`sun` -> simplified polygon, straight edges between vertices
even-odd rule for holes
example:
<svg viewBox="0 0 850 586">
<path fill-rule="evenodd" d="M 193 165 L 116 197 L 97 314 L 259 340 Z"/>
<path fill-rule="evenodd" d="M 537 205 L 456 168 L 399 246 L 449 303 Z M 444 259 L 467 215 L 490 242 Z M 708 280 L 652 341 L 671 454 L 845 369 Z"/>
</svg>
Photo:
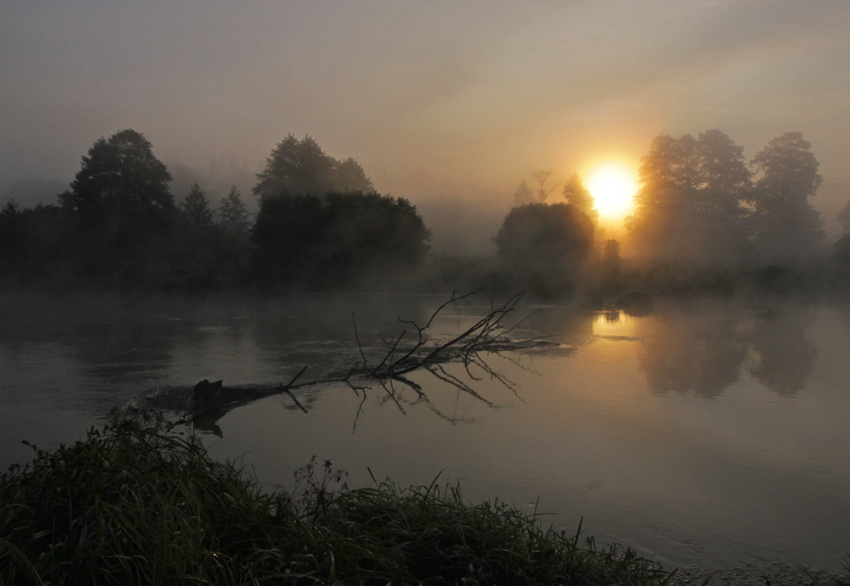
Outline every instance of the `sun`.
<svg viewBox="0 0 850 586">
<path fill-rule="evenodd" d="M 633 174 L 623 167 L 609 164 L 598 166 L 590 173 L 587 186 L 594 199 L 596 207 L 601 217 L 611 220 L 618 220 L 624 218 L 630 211 L 632 207 L 632 197 L 638 189 Z"/>
</svg>

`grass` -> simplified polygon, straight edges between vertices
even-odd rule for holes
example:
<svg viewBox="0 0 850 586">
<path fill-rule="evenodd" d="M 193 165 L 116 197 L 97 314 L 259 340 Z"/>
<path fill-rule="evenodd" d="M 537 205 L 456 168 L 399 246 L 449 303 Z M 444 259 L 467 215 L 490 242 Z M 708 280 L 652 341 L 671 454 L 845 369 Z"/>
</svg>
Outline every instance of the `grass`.
<svg viewBox="0 0 850 586">
<path fill-rule="evenodd" d="M 466 585 L 605 584 L 661 585 L 670 573 L 616 544 L 597 548 L 592 540 L 543 528 L 537 520 L 502 502 L 467 503 L 459 486 L 425 486 L 401 488 L 386 480 L 371 488 L 349 489 L 344 485 L 344 474 L 315 459 L 295 473 L 302 487 L 293 493 L 263 490 L 257 480 L 232 463 L 213 461 L 195 435 L 149 412 L 133 419 L 120 419 L 100 430 L 92 429 L 84 440 L 48 451 L 36 448 L 32 463 L 14 468 L 0 478 L 0 584 L 239 584 Z"/>
</svg>

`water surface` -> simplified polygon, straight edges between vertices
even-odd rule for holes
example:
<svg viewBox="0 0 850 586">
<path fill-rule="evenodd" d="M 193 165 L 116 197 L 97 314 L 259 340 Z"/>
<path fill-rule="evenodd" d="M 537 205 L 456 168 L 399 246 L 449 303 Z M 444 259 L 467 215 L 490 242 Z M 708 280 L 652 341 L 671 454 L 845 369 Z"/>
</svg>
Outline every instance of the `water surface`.
<svg viewBox="0 0 850 586">
<path fill-rule="evenodd" d="M 561 306 L 524 306 L 516 316 L 539 310 L 514 333 L 517 337 L 547 336 L 559 346 L 484 357 L 513 387 L 471 370 L 483 380 L 465 379 L 480 398 L 421 372 L 410 376 L 425 389 L 426 399 L 403 387 L 393 399 L 378 385 L 366 391 L 366 400 L 345 384 L 318 385 L 298 392 L 305 414 L 281 394 L 231 411 L 210 426 L 206 442 L 219 457 L 242 458 L 266 483 L 291 486 L 292 471 L 315 454 L 348 471 L 355 487 L 388 476 L 402 484 L 460 480 L 470 500 L 499 497 L 530 511 L 553 513 L 546 521 L 573 532 L 583 516 L 583 527 L 600 540 L 615 539 L 668 563 L 723 567 L 760 557 L 837 569 L 850 545 L 850 388 L 850 311 L 846 306 L 702 301 L 661 305 L 650 317 L 630 317 L 622 312 L 584 312 Z M 287 381 L 304 365 L 313 378 L 358 357 L 352 312 L 366 353 L 379 354 L 382 334 L 387 340 L 399 332 L 396 315 L 424 323 L 442 297 L 347 296 L 194 300 L 44 299 L 4 297 L 0 338 L 0 464 L 28 459 L 24 437 L 42 445 L 75 439 L 89 425 L 105 420 L 111 407 L 123 405 L 149 391 L 222 378 L 229 384 L 274 384 Z M 436 337 L 449 335 L 488 311 L 486 305 L 467 304 L 438 318 L 432 329 Z M 447 370 L 462 379 L 466 372 L 456 364 Z"/>
</svg>

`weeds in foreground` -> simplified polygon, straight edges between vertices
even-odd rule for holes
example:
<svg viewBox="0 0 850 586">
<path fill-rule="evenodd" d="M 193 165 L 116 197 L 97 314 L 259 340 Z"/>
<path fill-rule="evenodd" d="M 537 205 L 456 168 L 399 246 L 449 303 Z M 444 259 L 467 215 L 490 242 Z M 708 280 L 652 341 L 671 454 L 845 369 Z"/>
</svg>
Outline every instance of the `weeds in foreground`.
<svg viewBox="0 0 850 586">
<path fill-rule="evenodd" d="M 303 488 L 296 497 L 280 490 L 269 493 L 261 490 L 258 481 L 231 463 L 213 461 L 195 436 L 149 412 L 131 420 L 118 420 L 101 430 L 92 429 L 84 440 L 49 451 L 36 448 L 34 462 L 0 477 L 0 584 L 295 584 L 410 585 L 663 584 L 670 576 L 658 565 L 616 545 L 596 548 L 592 540 L 541 528 L 537 520 L 500 501 L 471 506 L 464 500 L 460 487 L 435 485 L 401 488 L 386 480 L 371 488 L 351 490 L 342 485 L 344 474 L 315 459 L 296 473 Z"/>
</svg>

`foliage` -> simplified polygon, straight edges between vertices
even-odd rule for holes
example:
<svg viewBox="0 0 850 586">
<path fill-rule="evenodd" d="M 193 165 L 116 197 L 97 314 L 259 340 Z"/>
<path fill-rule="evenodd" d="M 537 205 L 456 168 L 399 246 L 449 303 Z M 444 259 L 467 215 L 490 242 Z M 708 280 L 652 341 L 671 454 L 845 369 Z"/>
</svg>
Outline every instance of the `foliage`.
<svg viewBox="0 0 850 586">
<path fill-rule="evenodd" d="M 513 196 L 513 207 L 518 207 L 530 204 L 535 202 L 534 193 L 524 179 L 516 189 Z"/>
<path fill-rule="evenodd" d="M 699 134 L 698 140 L 687 134 L 677 139 L 662 134 L 651 142 L 649 153 L 641 159 L 639 174 L 640 189 L 635 196 L 635 213 L 625 220 L 633 245 L 639 254 L 657 257 L 674 257 L 682 259 L 739 258 L 747 252 L 747 209 L 744 204 L 750 196 L 750 175 L 743 157 L 743 149 L 717 129 Z"/>
<path fill-rule="evenodd" d="M 788 132 L 768 142 L 767 146 L 754 157 L 752 164 L 760 176 L 756 182 L 752 197 L 754 209 L 755 242 L 764 255 L 785 257 L 811 254 L 824 236 L 821 218 L 807 199 L 816 195 L 823 178 L 818 172 L 819 164 L 811 150 L 811 145 L 800 132 Z"/>
<path fill-rule="evenodd" d="M 560 584 L 583 585 L 609 584 L 662 585 L 670 576 L 660 566 L 614 544 L 597 550 L 593 540 L 541 528 L 538 519 L 500 501 L 468 505 L 459 486 L 433 484 L 403 489 L 387 480 L 369 488 L 332 490 L 345 477 L 328 462 L 313 461 L 296 473 L 303 489 L 300 496 L 262 491 L 258 481 L 232 464 L 211 460 L 199 440 L 156 416 L 147 414 L 135 419 L 119 419 L 102 430 L 92 429 L 84 440 L 49 452 L 35 448 L 35 461 L 0 478 L 0 583 L 113 584 L 401 584 Z"/>
<path fill-rule="evenodd" d="M 339 284 L 348 281 L 357 273 L 366 269 L 392 270 L 396 268 L 416 265 L 426 252 L 429 233 L 415 207 L 406 199 L 360 192 L 354 193 L 328 193 L 322 196 L 285 194 L 264 197 L 251 237 L 256 249 L 256 266 L 266 278 L 288 282 Z"/>
<path fill-rule="evenodd" d="M 617 240 L 609 239 L 604 242 L 602 265 L 607 273 L 614 275 L 618 274 L 620 270 L 621 264 L 620 250 L 621 248 L 620 244 Z"/>
<path fill-rule="evenodd" d="M 222 201 L 218 210 L 219 220 L 219 224 L 225 232 L 240 240 L 247 237 L 250 227 L 250 215 L 242 199 L 241 194 L 235 186 L 231 186 L 229 193 Z"/>
<path fill-rule="evenodd" d="M 550 188 L 545 187 L 549 178 L 555 172 L 551 169 L 543 169 L 532 173 L 532 177 L 538 182 L 538 188 L 535 193 L 538 202 L 543 204 L 547 200 L 549 195 L 558 187 L 556 185 Z"/>
<path fill-rule="evenodd" d="M 172 179 L 165 165 L 153 155 L 152 146 L 142 134 L 128 128 L 118 132 L 107 139 L 103 138 L 98 139 L 83 158 L 81 168 L 71 185 L 71 191 L 59 195 L 62 207 L 87 215 L 103 215 L 128 214 L 137 219 L 161 219 L 166 212 L 174 208 L 173 199 L 166 184 Z"/>
<path fill-rule="evenodd" d="M 0 249 L 8 249 L 16 246 L 22 241 L 24 236 L 23 231 L 22 213 L 17 202 L 13 198 L 5 204 L 0 212 Z"/>
<path fill-rule="evenodd" d="M 213 212 L 210 206 L 209 199 L 196 180 L 190 187 L 183 199 L 180 206 L 191 226 L 198 228 L 209 228 L 213 223 Z"/>
<path fill-rule="evenodd" d="M 259 174 L 257 183 L 253 189 L 254 194 L 263 198 L 285 194 L 294 195 L 306 194 L 321 195 L 331 192 L 374 192 L 374 187 L 362 168 L 354 159 L 350 158 L 340 161 L 326 154 L 315 140 L 308 135 L 301 140 L 290 134 L 279 143 L 268 158 L 265 169 Z"/>
<path fill-rule="evenodd" d="M 594 241 L 594 227 L 591 220 L 574 206 L 563 203 L 550 204 L 533 203 L 511 209 L 494 239 L 496 245 L 499 262 L 504 273 L 498 282 L 493 283 L 498 289 L 523 288 L 541 299 L 555 299 L 563 296 L 572 290 L 576 284 L 578 271 L 592 252 Z"/>
<path fill-rule="evenodd" d="M 844 231 L 850 233 L 850 199 L 837 213 L 836 216 L 837 221 Z"/>
<path fill-rule="evenodd" d="M 575 207 L 589 217 L 596 227 L 599 221 L 599 213 L 595 206 L 595 202 L 593 197 L 576 172 L 569 179 L 565 185 L 563 191 L 563 195 L 567 203 Z"/>
<path fill-rule="evenodd" d="M 547 205 L 540 202 L 512 208 L 494 239 L 500 260 L 507 265 L 513 267 L 530 267 L 561 266 L 578 263 L 584 260 L 592 250 L 594 229 L 591 220 L 574 206 L 562 203 Z"/>
</svg>

